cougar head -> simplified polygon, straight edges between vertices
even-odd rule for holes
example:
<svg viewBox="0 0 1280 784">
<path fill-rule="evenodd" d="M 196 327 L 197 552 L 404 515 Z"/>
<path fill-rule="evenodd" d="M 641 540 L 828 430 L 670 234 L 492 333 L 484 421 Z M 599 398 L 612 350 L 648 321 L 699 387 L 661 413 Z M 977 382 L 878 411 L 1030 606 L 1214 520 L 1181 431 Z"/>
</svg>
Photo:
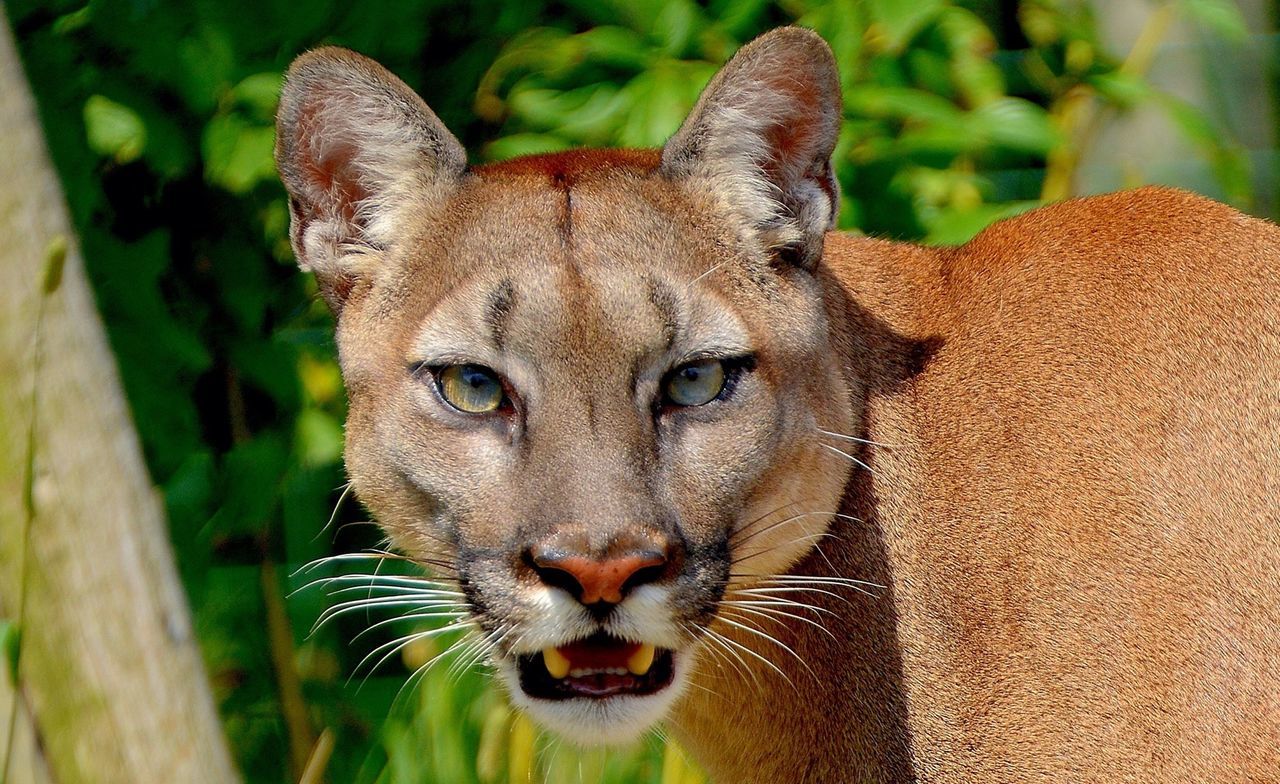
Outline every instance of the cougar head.
<svg viewBox="0 0 1280 784">
<path fill-rule="evenodd" d="M 354 487 L 399 549 L 456 580 L 468 610 L 514 700 L 542 723 L 579 742 L 627 741 L 663 717 L 687 683 L 714 628 L 725 588 L 783 572 L 811 548 L 837 508 L 849 468 L 816 443 L 816 428 L 849 432 L 850 396 L 831 342 L 818 267 L 838 197 L 829 163 L 841 116 L 837 72 L 828 46 L 813 33 L 788 27 L 745 46 L 708 86 L 689 118 L 661 151 L 575 151 L 471 168 L 462 147 L 418 96 L 381 66 L 350 51 L 325 47 L 299 57 L 288 72 L 278 117 L 277 163 L 291 198 L 293 248 L 337 315 L 337 343 L 349 400 L 345 458 Z"/>
</svg>

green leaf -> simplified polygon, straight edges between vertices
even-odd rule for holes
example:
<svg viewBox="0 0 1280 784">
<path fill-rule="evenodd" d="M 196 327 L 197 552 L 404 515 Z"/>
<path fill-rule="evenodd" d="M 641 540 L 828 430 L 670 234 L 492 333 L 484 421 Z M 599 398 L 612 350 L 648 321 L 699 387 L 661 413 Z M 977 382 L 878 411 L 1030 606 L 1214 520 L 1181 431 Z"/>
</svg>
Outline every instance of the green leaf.
<svg viewBox="0 0 1280 784">
<path fill-rule="evenodd" d="M 950 6 L 940 12 L 937 27 L 946 43 L 946 49 L 971 56 L 989 56 L 997 49 L 997 42 L 994 33 L 978 15 L 971 11 L 962 7 Z"/>
<path fill-rule="evenodd" d="M 317 409 L 306 409 L 299 416 L 296 423 L 295 443 L 302 464 L 311 467 L 318 467 L 336 463 L 341 459 L 344 442 L 342 425 L 331 415 Z"/>
<path fill-rule="evenodd" d="M 20 628 L 17 624 L 7 620 L 0 619 L 0 655 L 5 663 L 5 671 L 11 683 L 16 685 L 21 644 Z"/>
<path fill-rule="evenodd" d="M 873 24 L 879 34 L 878 38 L 881 50 L 893 53 L 901 52 L 908 42 L 945 7 L 943 0 L 912 0 L 908 2 L 901 0 L 868 0 L 868 6 Z"/>
<path fill-rule="evenodd" d="M 906 87 L 890 87 L 866 84 L 851 89 L 845 96 L 845 109 L 851 113 L 880 118 L 907 119 L 928 123 L 957 123 L 963 114 L 951 101 L 925 91 Z"/>
<path fill-rule="evenodd" d="M 511 92 L 508 101 L 508 105 L 513 116 L 530 126 L 542 129 L 555 129 L 567 122 L 588 98 L 588 94 L 578 91 L 565 91 L 554 89 L 522 86 L 531 82 L 527 80 Z"/>
<path fill-rule="evenodd" d="M 1048 47 L 1059 41 L 1064 35 L 1065 20 L 1060 10 L 1047 4 L 1035 3 L 1019 3 L 1018 18 L 1023 32 L 1035 47 Z"/>
<path fill-rule="evenodd" d="M 230 83 L 236 66 L 234 45 L 228 31 L 215 25 L 201 24 L 195 35 L 184 36 L 176 45 L 175 55 L 179 65 L 178 72 L 172 75 L 193 110 L 203 113 L 211 112 Z M 174 46 L 171 42 L 164 46 Z"/>
<path fill-rule="evenodd" d="M 616 87 L 606 83 L 583 88 L 586 98 L 575 111 L 571 113 L 558 129 L 561 134 L 579 144 L 590 146 L 600 146 L 610 144 L 618 127 L 630 107 L 620 97 Z"/>
<path fill-rule="evenodd" d="M 1208 113 L 1192 104 L 1170 95 L 1157 93 L 1157 104 L 1165 110 L 1172 121 L 1188 140 L 1202 149 L 1211 166 L 1215 176 L 1224 191 L 1224 198 L 1233 204 L 1246 207 L 1253 198 L 1248 156 L 1232 138 L 1223 132 Z"/>
<path fill-rule="evenodd" d="M 205 158 L 205 174 L 207 179 L 233 193 L 245 194 L 260 182 L 275 179 L 274 151 L 274 129 L 270 126 L 251 124 L 234 113 L 213 118 L 206 127 L 202 145 Z"/>
<path fill-rule="evenodd" d="M 127 163 L 137 159 L 146 148 L 147 136 L 146 128 L 140 116 L 134 110 L 100 95 L 93 95 L 85 102 L 83 116 L 90 148 L 101 155 L 112 157 L 117 163 Z"/>
<path fill-rule="evenodd" d="M 233 99 L 251 110 L 256 118 L 266 121 L 272 121 L 278 103 L 283 82 L 283 75 L 278 72 L 262 72 L 247 77 L 239 82 L 230 92 Z"/>
<path fill-rule="evenodd" d="M 962 96 L 961 102 L 967 106 L 980 107 L 999 100 L 1006 91 L 1003 75 L 998 67 L 984 57 L 966 55 L 955 59 L 952 65 L 952 76 Z"/>
<path fill-rule="evenodd" d="M 734 37 L 740 39 L 748 36 L 760 27 L 760 18 L 770 4 L 769 0 L 711 0 L 706 14 L 714 20 L 716 25 Z"/>
<path fill-rule="evenodd" d="M 952 64 L 949 58 L 940 53 L 925 49 L 912 49 L 905 54 L 904 61 L 912 76 L 914 83 L 932 93 L 950 97 L 954 91 L 951 78 Z"/>
<path fill-rule="evenodd" d="M 208 509 L 213 500 L 213 489 L 215 468 L 212 456 L 208 451 L 201 451 L 187 456 L 179 467 L 164 484 L 163 491 L 167 509 L 170 517 L 186 520 L 192 519 Z"/>
<path fill-rule="evenodd" d="M 576 41 L 582 46 L 585 57 L 596 63 L 637 70 L 646 69 L 654 54 L 642 37 L 635 32 L 626 28 L 615 26 L 600 26 L 576 35 Z"/>
<path fill-rule="evenodd" d="M 1102 97 L 1122 108 L 1132 107 L 1151 97 L 1153 92 L 1149 83 L 1139 75 L 1118 71 L 1100 73 L 1089 77 L 1088 81 Z"/>
<path fill-rule="evenodd" d="M 257 534 L 266 529 L 278 502 L 280 485 L 288 466 L 288 449 L 277 434 L 264 434 L 237 445 L 226 455 L 223 466 L 225 485 L 221 488 L 223 504 L 211 522 L 211 530 L 221 534 Z"/>
<path fill-rule="evenodd" d="M 558 151 L 570 148 L 572 144 L 563 138 L 552 134 L 528 133 L 509 134 L 484 147 L 484 157 L 489 160 L 504 160 L 520 156 Z"/>
<path fill-rule="evenodd" d="M 1188 140 L 1195 144 L 1211 149 L 1220 145 L 1221 131 L 1208 114 L 1191 103 L 1171 95 L 1160 93 L 1156 104 L 1164 109 L 1176 126 Z"/>
<path fill-rule="evenodd" d="M 619 131 L 616 143 L 628 147 L 643 147 L 652 144 L 647 114 L 653 103 L 652 97 L 656 81 L 654 72 L 646 72 L 633 79 L 622 88 L 621 92 L 631 109 Z"/>
<path fill-rule="evenodd" d="M 655 33 L 656 27 L 655 21 L 661 13 L 667 0 L 576 0 L 579 7 L 609 9 L 616 14 L 616 18 L 634 29 L 647 35 Z M 599 12 L 591 11 L 593 16 Z"/>
<path fill-rule="evenodd" d="M 644 119 L 645 131 L 636 146 L 653 147 L 662 145 L 679 127 L 693 106 L 684 87 L 685 81 L 680 63 L 668 61 L 654 69 L 653 83 L 648 93 L 648 105 L 636 107 Z"/>
<path fill-rule="evenodd" d="M 944 211 L 936 218 L 930 222 L 926 242 L 935 245 L 958 245 L 967 242 L 988 226 L 999 220 L 1012 217 L 1040 206 L 1039 201 L 1024 201 L 999 204 L 983 204 L 973 209 L 961 211 Z"/>
<path fill-rule="evenodd" d="M 1053 125 L 1044 109 L 1023 99 L 1006 97 L 976 109 L 970 116 L 973 127 L 985 136 L 993 145 L 1017 151 L 1045 155 L 1061 141 L 1061 135 Z"/>
<path fill-rule="evenodd" d="M 92 5 L 87 4 L 78 10 L 64 15 L 54 20 L 51 26 L 52 32 L 56 35 L 62 36 L 71 34 L 83 29 L 93 21 Z"/>
<path fill-rule="evenodd" d="M 230 357 L 244 382 L 268 394 L 279 404 L 289 409 L 295 409 L 300 398 L 300 383 L 297 372 L 296 350 L 286 342 L 270 341 L 255 338 L 238 340 L 230 348 Z"/>
<path fill-rule="evenodd" d="M 698 9 L 688 0 L 665 0 L 653 24 L 652 28 L 660 45 L 662 53 L 668 56 L 677 57 L 686 51 L 697 28 L 705 23 L 699 17 Z"/>
<path fill-rule="evenodd" d="M 1184 14 L 1193 20 L 1226 39 L 1233 42 L 1242 42 L 1248 39 L 1249 33 L 1247 24 L 1236 3 L 1231 0 L 1182 0 L 1180 7 Z"/>
</svg>

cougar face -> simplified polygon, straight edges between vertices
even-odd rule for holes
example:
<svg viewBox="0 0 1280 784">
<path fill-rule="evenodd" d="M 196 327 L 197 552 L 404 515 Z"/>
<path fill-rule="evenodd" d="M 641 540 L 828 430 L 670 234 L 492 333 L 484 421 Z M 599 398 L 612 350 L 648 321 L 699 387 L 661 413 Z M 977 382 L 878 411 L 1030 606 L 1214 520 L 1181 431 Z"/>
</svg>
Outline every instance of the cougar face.
<svg viewBox="0 0 1280 784">
<path fill-rule="evenodd" d="M 338 315 L 338 346 L 350 400 L 346 453 L 353 486 L 399 548 L 419 560 L 445 565 L 464 593 L 470 614 L 514 700 L 550 727 L 580 742 L 627 740 L 662 718 L 690 677 L 726 586 L 778 574 L 811 548 L 835 511 L 849 470 L 814 439 L 818 428 L 848 432 L 849 394 L 830 347 L 822 300 L 812 268 L 835 207 L 828 163 L 838 105 L 831 57 L 813 35 L 790 29 L 745 49 L 712 84 L 690 120 L 662 153 L 574 152 L 467 169 L 461 148 L 418 97 L 381 67 L 350 52 L 326 48 L 300 57 L 289 73 L 280 113 L 277 157 L 292 198 L 294 246 Z M 817 74 L 813 84 L 778 75 L 799 68 Z"/>
</svg>

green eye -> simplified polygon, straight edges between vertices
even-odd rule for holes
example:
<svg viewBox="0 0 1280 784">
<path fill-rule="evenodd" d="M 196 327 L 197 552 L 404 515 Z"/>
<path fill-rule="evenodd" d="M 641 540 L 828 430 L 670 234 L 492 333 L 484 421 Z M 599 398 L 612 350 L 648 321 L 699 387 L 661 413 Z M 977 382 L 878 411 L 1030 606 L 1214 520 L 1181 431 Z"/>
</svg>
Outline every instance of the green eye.
<svg viewBox="0 0 1280 784">
<path fill-rule="evenodd" d="M 672 404 L 685 407 L 700 406 L 710 402 L 718 397 L 725 387 L 726 375 L 724 364 L 719 359 L 706 359 L 688 363 L 677 368 L 669 374 L 665 382 L 663 391 L 667 401 Z"/>
<path fill-rule="evenodd" d="M 493 412 L 501 406 L 505 398 L 503 386 L 497 374 L 482 365 L 448 365 L 436 374 L 436 382 L 440 393 L 446 402 L 462 412 L 476 414 Z"/>
</svg>

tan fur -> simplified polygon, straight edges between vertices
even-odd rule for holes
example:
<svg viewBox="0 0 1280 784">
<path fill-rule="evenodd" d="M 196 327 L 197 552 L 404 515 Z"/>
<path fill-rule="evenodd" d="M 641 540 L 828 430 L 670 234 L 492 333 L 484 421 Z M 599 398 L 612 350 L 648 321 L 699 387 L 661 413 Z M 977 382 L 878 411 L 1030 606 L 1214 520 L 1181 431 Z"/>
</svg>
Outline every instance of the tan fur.
<svg viewBox="0 0 1280 784">
<path fill-rule="evenodd" d="M 839 343 L 854 377 L 877 378 L 884 356 L 900 354 L 902 335 L 938 344 L 926 368 L 904 387 L 867 395 L 867 437 L 891 446 L 869 450 L 873 474 L 846 496 L 843 510 L 873 522 L 869 530 L 835 521 L 845 545 L 823 547 L 841 572 L 878 579 L 890 587 L 884 598 L 844 609 L 837 644 L 807 629 L 791 629 L 786 641 L 823 674 L 822 684 L 806 679 L 793 660 L 781 660 L 799 688 L 772 683 L 768 701 L 730 690 L 732 705 L 694 693 L 680 725 L 719 781 L 1120 781 L 1251 782 L 1280 780 L 1280 241 L 1277 227 L 1183 192 L 1155 188 L 1063 203 L 996 225 L 960 249 L 921 249 L 847 237 L 828 237 L 828 302 L 838 302 L 853 327 Z M 796 571 L 825 574 L 826 560 L 812 557 Z"/>
<path fill-rule="evenodd" d="M 533 602 L 538 580 L 519 564 L 519 548 L 548 540 L 605 553 L 623 536 L 680 537 L 688 557 L 665 578 L 679 627 L 626 614 L 627 629 L 691 651 L 692 681 L 666 722 L 719 782 L 1280 781 L 1280 229 L 1188 193 L 1154 188 L 1057 204 L 995 225 L 960 249 L 931 249 L 817 231 L 835 207 L 825 158 L 830 154 L 834 67 L 817 36 L 785 29 L 757 41 L 732 63 L 664 153 L 579 151 L 441 175 L 439 165 L 360 176 L 360 154 L 337 161 L 295 152 L 361 136 L 358 120 L 329 132 L 281 110 L 281 164 L 288 187 L 320 205 L 295 209 L 295 222 L 332 221 L 350 256 L 294 240 L 339 312 L 338 343 L 351 403 L 346 458 L 357 492 L 407 553 L 456 565 L 477 592 L 483 621 L 512 623 L 531 639 L 577 616 Z M 709 651 L 695 609 L 720 567 L 732 572 L 728 596 L 770 574 L 841 576 L 882 584 L 875 599 L 839 587 L 805 593 L 806 618 L 754 620 L 779 646 L 716 617 L 710 627 L 770 661 Z M 655 380 L 685 350 L 739 339 L 759 361 L 723 406 L 648 418 Z M 482 424 L 445 413 L 410 367 L 443 348 L 499 370 L 522 395 L 518 416 Z M 397 80 L 356 55 L 327 49 L 291 69 L 284 105 L 307 107 L 317 71 L 341 82 L 344 67 L 406 101 Z M 721 111 L 741 96 L 779 97 L 777 122 L 799 129 L 702 145 L 700 137 L 744 132 Z M 374 139 L 433 139 L 430 149 L 452 149 L 430 111 L 410 103 L 400 115 L 382 112 Z M 332 169 L 361 183 L 368 220 L 322 187 Z M 727 538 L 732 568 L 706 555 Z"/>
</svg>

